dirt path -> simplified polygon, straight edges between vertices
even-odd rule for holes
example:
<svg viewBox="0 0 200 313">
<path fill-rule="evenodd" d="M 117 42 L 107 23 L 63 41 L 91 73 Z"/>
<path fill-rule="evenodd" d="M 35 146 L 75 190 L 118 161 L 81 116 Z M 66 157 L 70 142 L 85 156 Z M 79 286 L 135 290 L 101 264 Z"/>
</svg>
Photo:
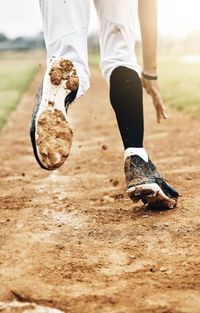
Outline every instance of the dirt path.
<svg viewBox="0 0 200 313">
<path fill-rule="evenodd" d="M 98 70 L 92 69 L 91 90 L 74 105 L 70 113 L 74 134 L 73 145 L 69 159 L 62 168 L 54 172 L 47 172 L 40 169 L 34 160 L 29 138 L 29 127 L 34 101 L 33 96 L 41 79 L 42 73 L 38 74 L 16 111 L 12 116 L 2 132 L 0 143 L 1 162 L 0 167 L 1 184 L 0 205 L 0 300 L 4 302 L 16 300 L 35 303 L 71 313 L 112 313 L 154 312 L 159 313 L 200 312 L 200 136 L 199 121 L 173 110 L 169 110 L 169 120 L 157 126 L 152 105 L 146 103 L 146 147 L 161 173 L 177 188 L 182 195 L 176 209 L 169 211 L 147 211 L 141 203 L 133 204 L 124 193 L 123 159 L 122 146 L 113 113 L 108 101 L 108 89 Z"/>
</svg>

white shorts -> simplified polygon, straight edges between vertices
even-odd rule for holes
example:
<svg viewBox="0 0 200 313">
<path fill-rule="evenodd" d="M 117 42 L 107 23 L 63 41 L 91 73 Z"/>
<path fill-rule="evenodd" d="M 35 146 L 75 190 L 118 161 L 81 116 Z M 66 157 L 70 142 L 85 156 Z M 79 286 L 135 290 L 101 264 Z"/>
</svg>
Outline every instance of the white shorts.
<svg viewBox="0 0 200 313">
<path fill-rule="evenodd" d="M 71 60 L 76 68 L 80 84 L 78 92 L 78 97 L 84 94 L 89 87 L 89 76 L 87 40 L 90 11 L 90 0 L 40 0 L 45 40 L 47 51 L 47 61 L 49 65 L 49 59 L 54 55 L 56 59 L 65 58 Z M 125 66 L 131 68 L 140 73 L 140 68 L 137 63 L 135 53 L 136 24 L 137 18 L 138 0 L 93 0 L 97 11 L 100 27 L 100 46 L 101 60 L 100 65 L 103 75 L 109 84 L 111 72 L 118 66 Z"/>
</svg>

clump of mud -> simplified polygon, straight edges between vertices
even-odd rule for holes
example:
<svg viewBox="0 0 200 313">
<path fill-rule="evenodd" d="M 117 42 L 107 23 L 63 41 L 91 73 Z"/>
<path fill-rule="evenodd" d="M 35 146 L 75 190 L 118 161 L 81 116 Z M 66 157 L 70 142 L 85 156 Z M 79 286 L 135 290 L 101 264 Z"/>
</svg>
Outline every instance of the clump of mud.
<svg viewBox="0 0 200 313">
<path fill-rule="evenodd" d="M 61 60 L 60 63 L 61 68 L 67 73 L 70 73 L 72 71 L 73 67 L 73 65 L 71 61 L 69 60 L 63 59 L 65 60 Z"/>
<path fill-rule="evenodd" d="M 77 89 L 77 87 L 79 83 L 79 81 L 78 76 L 73 76 L 69 77 L 66 84 L 66 88 L 72 91 Z"/>
<path fill-rule="evenodd" d="M 58 109 L 54 109 L 53 111 L 49 109 L 40 114 L 37 124 L 37 137 L 36 141 L 40 158 L 43 165 L 47 168 L 52 170 L 60 167 L 65 161 L 69 154 L 70 149 L 72 144 L 72 138 L 73 134 L 70 128 L 68 123 L 65 118 L 64 114 Z"/>
<path fill-rule="evenodd" d="M 50 101 L 49 99 L 48 104 L 50 107 L 54 107 L 55 106 L 55 102 L 54 101 Z"/>
<path fill-rule="evenodd" d="M 64 59 L 63 59 L 59 61 L 55 61 L 49 73 L 50 79 L 52 84 L 57 86 L 60 85 L 62 81 L 66 81 L 66 93 L 67 91 L 68 90 L 73 91 L 77 89 L 79 84 L 79 79 L 77 75 L 76 69 L 74 68 L 73 64 L 70 60 Z"/>
<path fill-rule="evenodd" d="M 56 67 L 52 67 L 49 73 L 51 81 L 52 84 L 55 85 L 60 85 L 61 82 L 63 78 L 63 74 L 61 70 L 60 69 Z"/>
</svg>

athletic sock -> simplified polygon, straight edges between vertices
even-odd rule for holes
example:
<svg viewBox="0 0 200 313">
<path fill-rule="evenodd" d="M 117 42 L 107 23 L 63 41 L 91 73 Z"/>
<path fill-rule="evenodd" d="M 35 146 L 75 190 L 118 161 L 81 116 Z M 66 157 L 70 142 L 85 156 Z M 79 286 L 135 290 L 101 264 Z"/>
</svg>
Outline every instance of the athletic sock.
<svg viewBox="0 0 200 313">
<path fill-rule="evenodd" d="M 126 160 L 126 158 L 132 155 L 137 155 L 141 157 L 145 162 L 148 162 L 148 155 L 145 149 L 144 148 L 140 148 L 130 147 L 126 149 L 124 155 L 124 160 Z"/>
<path fill-rule="evenodd" d="M 144 132 L 143 111 L 143 99 L 142 86 L 141 81 L 136 71 L 126 67 L 120 66 L 113 70 L 110 80 L 110 98 L 111 104 L 115 112 L 119 128 L 124 146 L 125 149 L 132 147 L 137 148 L 143 148 L 143 136 Z"/>
</svg>

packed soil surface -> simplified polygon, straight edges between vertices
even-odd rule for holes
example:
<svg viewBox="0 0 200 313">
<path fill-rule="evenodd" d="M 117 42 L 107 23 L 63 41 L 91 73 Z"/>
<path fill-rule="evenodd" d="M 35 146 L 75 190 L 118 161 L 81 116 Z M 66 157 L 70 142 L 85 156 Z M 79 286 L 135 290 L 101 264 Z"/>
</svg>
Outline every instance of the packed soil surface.
<svg viewBox="0 0 200 313">
<path fill-rule="evenodd" d="M 67 313 L 147 313 L 200 313 L 200 145 L 200 123 L 194 118 L 168 108 L 169 119 L 158 125 L 153 107 L 148 96 L 145 100 L 145 146 L 151 158 L 161 173 L 181 194 L 177 207 L 172 210 L 147 210 L 142 203 L 132 203 L 125 193 L 125 183 L 123 171 L 123 149 L 114 114 L 110 105 L 108 88 L 98 69 L 92 69 L 91 89 L 85 96 L 71 106 L 69 116 L 74 135 L 70 156 L 61 168 L 53 172 L 40 169 L 34 158 L 29 137 L 29 129 L 34 102 L 34 96 L 42 78 L 42 70 L 37 76 L 23 98 L 17 110 L 12 114 L 1 135 L 0 142 L 1 161 L 0 166 L 1 185 L 0 208 L 0 301 L 5 302 L 15 301 L 32 303 L 57 309 Z"/>
</svg>

